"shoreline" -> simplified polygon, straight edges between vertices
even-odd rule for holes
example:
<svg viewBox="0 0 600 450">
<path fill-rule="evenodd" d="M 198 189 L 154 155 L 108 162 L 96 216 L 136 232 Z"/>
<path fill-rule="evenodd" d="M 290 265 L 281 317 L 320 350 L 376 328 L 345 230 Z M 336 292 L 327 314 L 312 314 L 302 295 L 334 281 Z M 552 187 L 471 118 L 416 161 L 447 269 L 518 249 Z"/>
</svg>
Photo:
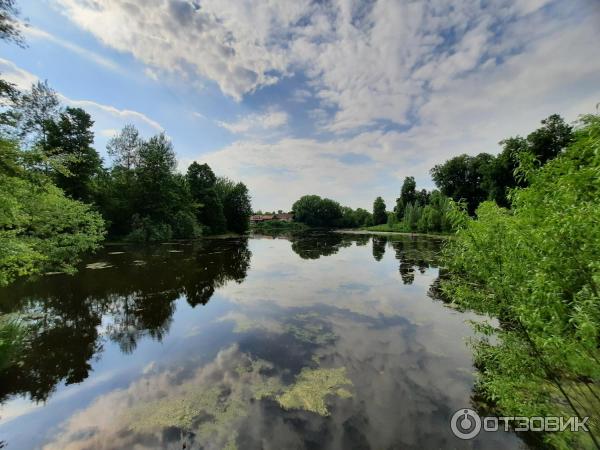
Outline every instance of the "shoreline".
<svg viewBox="0 0 600 450">
<path fill-rule="evenodd" d="M 379 231 L 363 230 L 343 229 L 338 230 L 333 230 L 334 232 L 346 234 L 365 235 L 402 235 L 414 237 L 414 236 L 418 236 L 434 238 L 445 239 L 449 238 L 453 235 L 449 234 L 438 234 L 416 233 L 409 232 L 391 231 Z"/>
</svg>

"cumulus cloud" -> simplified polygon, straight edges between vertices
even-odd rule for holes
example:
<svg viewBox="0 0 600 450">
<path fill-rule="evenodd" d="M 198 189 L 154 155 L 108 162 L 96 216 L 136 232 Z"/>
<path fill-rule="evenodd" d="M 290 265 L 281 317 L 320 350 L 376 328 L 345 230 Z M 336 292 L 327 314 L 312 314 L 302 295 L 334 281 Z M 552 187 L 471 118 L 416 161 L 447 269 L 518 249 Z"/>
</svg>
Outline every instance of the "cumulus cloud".
<svg viewBox="0 0 600 450">
<path fill-rule="evenodd" d="M 183 76 L 200 75 L 205 78 L 216 81 L 223 92 L 237 99 L 257 88 L 275 83 L 289 71 L 289 57 L 282 43 L 290 26 L 300 20 L 309 4 L 306 0 L 283 4 L 276 0 L 261 2 L 244 1 L 232 3 L 215 0 L 206 0 L 200 4 L 187 1 L 174 0 L 170 1 L 152 0 L 137 4 L 124 0 L 96 0 L 92 2 L 77 0 L 59 0 L 64 12 L 77 24 L 99 37 L 105 44 L 124 52 L 129 52 L 148 65 L 169 72 L 175 72 Z"/>
<path fill-rule="evenodd" d="M 224 170 L 231 176 L 241 177 L 248 182 L 257 207 L 268 209 L 275 207 L 288 207 L 298 196 L 309 192 L 330 196 L 352 206 L 368 207 L 375 195 L 382 194 L 390 207 L 398 193 L 404 176 L 415 175 L 420 186 L 433 188 L 428 173 L 430 168 L 452 156 L 463 153 L 498 152 L 500 139 L 519 134 L 524 135 L 539 126 L 539 121 L 553 113 L 559 112 L 569 121 L 575 121 L 579 114 L 593 112 L 600 95 L 597 75 L 600 71 L 600 58 L 589 58 L 599 52 L 595 47 L 600 34 L 597 24 L 600 19 L 600 9 L 590 8 L 584 18 L 565 18 L 548 23 L 546 15 L 538 14 L 531 8 L 525 8 L 527 18 L 513 24 L 511 29 L 517 41 L 527 43 L 526 48 L 508 55 L 501 61 L 495 59 L 455 77 L 443 77 L 439 74 L 464 70 L 472 65 L 466 56 L 462 59 L 431 60 L 420 68 L 437 86 L 427 97 L 423 97 L 415 111 L 417 119 L 408 130 L 382 130 L 378 128 L 323 141 L 315 138 L 295 139 L 286 138 L 267 144 L 247 140 L 238 142 L 207 156 L 217 171 Z M 346 117 L 354 125 L 361 124 L 360 113 L 352 114 L 353 104 L 349 102 L 345 112 L 338 112 L 330 126 L 343 125 L 337 120 Z M 340 155 L 346 153 L 368 155 L 370 161 L 349 166 L 342 158 L 332 159 L 328 155 Z M 537 39 L 527 41 L 526 36 L 531 36 L 530 28 L 534 28 Z M 365 112 L 365 119 L 377 117 L 376 113 Z M 508 40 L 495 44 L 510 47 Z M 475 44 L 464 42 L 462 46 L 470 48 Z M 470 37 L 467 41 L 479 41 L 476 37 Z M 314 117 L 322 121 L 323 115 Z"/>
<path fill-rule="evenodd" d="M 294 115 L 282 107 L 276 110 L 250 114 L 235 121 L 217 123 L 238 136 L 238 141 L 214 152 L 193 158 L 207 160 L 217 171 L 247 182 L 254 195 L 256 208 L 286 208 L 301 194 L 312 192 L 336 198 L 353 206 L 368 206 L 375 194 L 383 194 L 391 204 L 403 177 L 415 174 L 419 183 L 431 188 L 428 169 L 452 155 L 462 153 L 496 152 L 499 139 L 534 129 L 544 117 L 557 111 L 573 121 L 578 113 L 589 112 L 600 99 L 597 75 L 600 71 L 597 43 L 600 38 L 600 5 L 592 0 L 561 2 L 556 0 L 422 1 L 381 0 L 366 2 L 348 0 L 280 2 L 276 0 L 227 2 L 216 0 L 147 0 L 143 5 L 124 0 L 57 0 L 67 17 L 109 46 L 130 54 L 147 65 L 154 77 L 174 74 L 194 83 L 214 82 L 223 93 L 239 101 L 294 74 L 302 81 L 290 91 L 289 100 L 298 107 L 306 104 L 306 115 L 317 132 L 298 138 L 276 136 L 266 131 L 294 127 Z M 349 164 L 342 154 L 366 154 L 361 163 Z"/>
<path fill-rule="evenodd" d="M 94 34 L 106 44 L 133 55 L 153 68 L 190 77 L 198 76 L 215 81 L 223 92 L 238 100 L 259 88 L 270 85 L 299 70 L 308 77 L 320 102 L 337 111 L 328 125 L 330 130 L 343 131 L 385 120 L 400 124 L 409 122 L 411 112 L 422 104 L 426 94 L 443 87 L 487 62 L 492 65 L 499 58 L 505 58 L 525 42 L 540 36 L 547 27 L 530 28 L 526 37 L 514 32 L 515 26 L 548 4 L 547 0 L 479 2 L 475 0 L 418 2 L 389 0 L 362 3 L 352 0 L 279 2 L 275 0 L 260 2 L 246 0 L 234 3 L 210 0 L 199 3 L 181 0 L 150 0 L 139 6 L 126 0 L 58 0 L 66 14 L 78 25 Z"/>
</svg>

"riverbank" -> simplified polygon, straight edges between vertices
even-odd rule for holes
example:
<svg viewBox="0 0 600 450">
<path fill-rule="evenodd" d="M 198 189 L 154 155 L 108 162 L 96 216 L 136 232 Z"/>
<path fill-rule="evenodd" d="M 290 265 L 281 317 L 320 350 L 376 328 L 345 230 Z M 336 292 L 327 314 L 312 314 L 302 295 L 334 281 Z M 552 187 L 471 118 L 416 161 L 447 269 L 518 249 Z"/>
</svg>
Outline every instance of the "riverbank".
<svg viewBox="0 0 600 450">
<path fill-rule="evenodd" d="M 367 227 L 369 228 L 357 229 L 346 229 L 332 230 L 335 232 L 347 234 L 362 235 L 401 235 L 410 236 L 433 237 L 442 239 L 449 238 L 453 235 L 449 233 L 421 233 L 398 231 L 387 231 L 373 230 L 374 227 Z"/>
<path fill-rule="evenodd" d="M 255 223 L 251 224 L 250 229 L 250 233 L 269 233 L 290 232 L 294 232 L 305 231 L 311 229 L 306 225 L 299 222 L 295 222 L 277 221 L 267 221 Z"/>
</svg>

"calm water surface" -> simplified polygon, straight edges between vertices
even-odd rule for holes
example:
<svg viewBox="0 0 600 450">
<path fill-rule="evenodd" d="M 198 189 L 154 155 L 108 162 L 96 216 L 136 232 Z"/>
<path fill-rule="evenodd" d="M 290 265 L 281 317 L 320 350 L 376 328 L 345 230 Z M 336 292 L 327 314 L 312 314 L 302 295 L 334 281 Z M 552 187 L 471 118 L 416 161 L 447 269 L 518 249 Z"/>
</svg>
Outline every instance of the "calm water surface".
<svg viewBox="0 0 600 450">
<path fill-rule="evenodd" d="M 471 353 L 465 341 L 472 333 L 467 321 L 476 317 L 455 311 L 431 297 L 430 288 L 439 273 L 435 263 L 442 241 L 423 237 L 390 237 L 315 233 L 286 238 L 214 239 L 191 244 L 158 245 L 149 247 L 109 246 L 84 262 L 77 276 L 52 275 L 0 291 L 1 312 L 22 312 L 33 327 L 19 364 L 0 377 L 0 440 L 10 449 L 215 449 L 220 448 L 263 449 L 505 449 L 522 448 L 521 441 L 509 432 L 483 433 L 470 442 L 452 437 L 448 419 L 458 408 L 470 406 L 474 380 Z"/>
</svg>

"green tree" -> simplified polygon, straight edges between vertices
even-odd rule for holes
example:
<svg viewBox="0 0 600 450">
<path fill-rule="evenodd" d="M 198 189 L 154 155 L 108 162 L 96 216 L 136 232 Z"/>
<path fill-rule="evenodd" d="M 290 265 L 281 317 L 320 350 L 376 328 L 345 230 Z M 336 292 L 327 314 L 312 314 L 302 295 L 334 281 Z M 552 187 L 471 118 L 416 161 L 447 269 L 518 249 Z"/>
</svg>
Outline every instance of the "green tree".
<svg viewBox="0 0 600 450">
<path fill-rule="evenodd" d="M 374 202 L 373 207 L 373 224 L 375 225 L 386 224 L 387 220 L 386 206 L 384 201 L 381 197 L 377 197 Z"/>
<path fill-rule="evenodd" d="M 134 125 L 128 124 L 115 136 L 110 139 L 107 145 L 107 152 L 112 159 L 115 166 L 119 166 L 127 170 L 131 170 L 136 167 L 139 157 L 139 152 L 143 142 L 138 130 Z"/>
<path fill-rule="evenodd" d="M 367 227 L 373 225 L 373 218 L 372 214 L 368 211 L 362 208 L 357 208 L 354 212 L 355 222 L 357 227 Z"/>
<path fill-rule="evenodd" d="M 294 214 L 294 220 L 305 224 L 309 226 L 318 227 L 334 227 L 339 226 L 342 216 L 342 209 L 339 203 L 327 198 L 322 198 L 317 195 L 305 195 L 295 202 L 292 207 Z"/>
<path fill-rule="evenodd" d="M 14 111 L 14 115 L 17 120 L 17 134 L 22 139 L 30 146 L 39 145 L 44 149 L 46 144 L 48 129 L 58 118 L 60 111 L 60 102 L 56 93 L 49 85 L 47 81 L 43 82 L 39 81 L 31 86 L 31 90 L 20 95 Z"/>
<path fill-rule="evenodd" d="M 131 232 L 128 239 L 140 241 L 159 241 L 168 240 L 172 238 L 192 238 L 197 236 L 199 232 L 193 210 L 193 202 L 185 178 L 175 173 L 176 159 L 172 142 L 162 133 L 151 138 L 140 146 L 135 174 L 134 199 L 131 220 Z"/>
<path fill-rule="evenodd" d="M 82 109 L 68 107 L 65 111 L 61 112 L 57 121 L 48 122 L 46 141 L 44 148 L 46 155 L 50 157 L 59 155 L 64 162 L 65 171 L 56 173 L 54 177 L 57 186 L 72 198 L 88 202 L 92 201 L 92 178 L 102 170 L 102 162 L 98 153 L 92 146 L 94 139 L 94 135 L 92 130 L 93 122 L 90 115 Z"/>
<path fill-rule="evenodd" d="M 15 0 L 0 0 L 0 40 L 12 42 L 24 48 L 25 44 L 22 34 L 22 25 L 18 18 L 19 10 L 17 9 Z"/>
<path fill-rule="evenodd" d="M 248 190 L 244 183 L 239 182 L 225 196 L 223 203 L 224 213 L 226 218 L 227 228 L 232 231 L 239 233 L 243 233 L 247 231 L 249 227 L 249 219 L 252 212 L 251 200 Z"/>
<path fill-rule="evenodd" d="M 537 160 L 542 165 L 559 155 L 574 139 L 573 128 L 565 123 L 563 118 L 559 114 L 554 114 L 541 121 L 542 126 L 527 136 L 528 151 L 532 153 Z"/>
<path fill-rule="evenodd" d="M 397 198 L 395 210 L 398 220 L 402 219 L 404 215 L 404 210 L 408 204 L 415 202 L 417 198 L 416 187 L 416 183 L 414 177 L 406 177 L 401 188 L 401 193 L 399 198 Z"/>
<path fill-rule="evenodd" d="M 197 210 L 196 214 L 199 222 L 207 227 L 211 233 L 220 233 L 225 231 L 227 225 L 222 202 L 215 187 L 217 179 L 211 168 L 206 164 L 201 165 L 194 161 L 188 168 L 186 176 L 191 195 L 195 202 Z M 223 199 L 227 196 L 224 193 Z"/>
<path fill-rule="evenodd" d="M 486 153 L 482 153 L 474 157 L 464 154 L 450 159 L 443 164 L 435 166 L 431 171 L 432 177 L 436 185 L 444 195 L 452 198 L 456 201 L 463 200 L 467 202 L 469 214 L 473 214 L 480 203 L 489 197 L 490 172 L 489 168 L 495 158 L 491 155 Z"/>
<path fill-rule="evenodd" d="M 72 272 L 82 253 L 96 249 L 104 237 L 104 224 L 100 215 L 92 211 L 89 206 L 64 196 L 63 192 L 52 184 L 48 178 L 40 174 L 32 174 L 27 171 L 26 161 L 32 157 L 31 152 L 21 152 L 14 141 L 0 139 L 0 229 L 0 286 L 7 285 L 18 277 L 32 275 L 51 270 Z"/>
</svg>

